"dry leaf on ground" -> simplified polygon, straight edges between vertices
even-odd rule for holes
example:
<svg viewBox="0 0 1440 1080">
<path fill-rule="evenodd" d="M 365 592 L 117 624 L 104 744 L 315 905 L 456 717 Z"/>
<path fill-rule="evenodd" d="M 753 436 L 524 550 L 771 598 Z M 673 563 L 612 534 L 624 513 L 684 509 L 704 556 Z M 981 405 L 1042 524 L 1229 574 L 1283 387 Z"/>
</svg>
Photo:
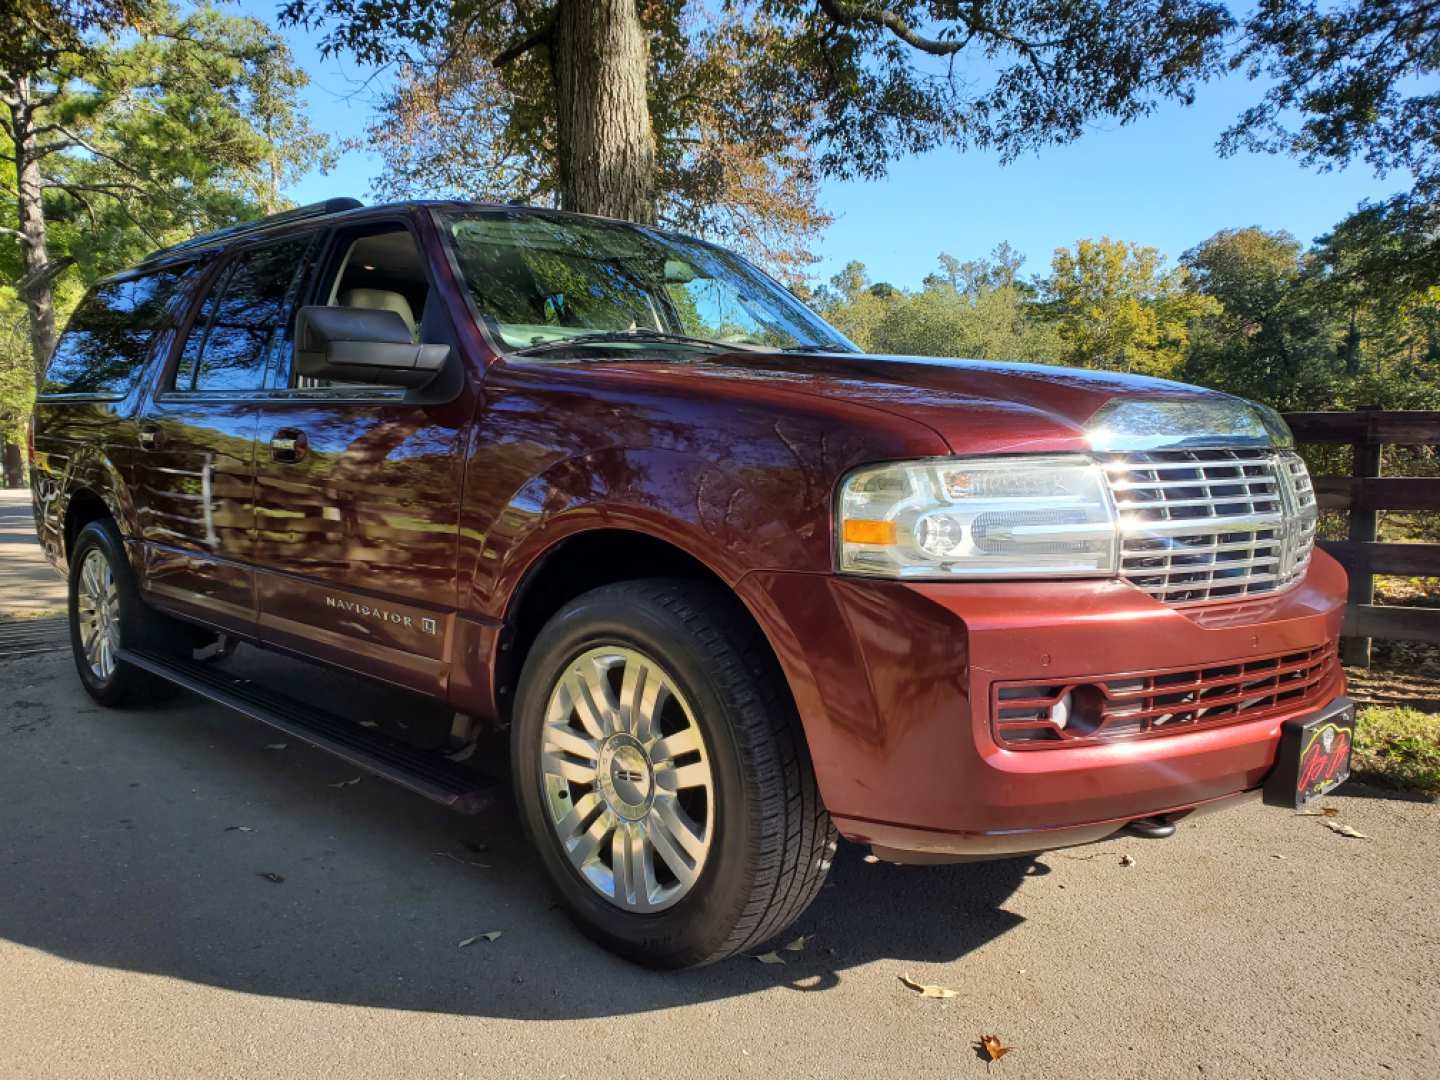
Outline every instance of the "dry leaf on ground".
<svg viewBox="0 0 1440 1080">
<path fill-rule="evenodd" d="M 253 831 L 252 827 L 245 825 L 232 825 L 226 827 L 224 831 L 236 831 L 248 833 Z"/>
<path fill-rule="evenodd" d="M 1125 854 L 1120 857 L 1119 865 L 1123 867 L 1128 867 L 1136 865 L 1136 859 L 1131 855 Z"/>
<path fill-rule="evenodd" d="M 497 930 L 475 935 L 458 942 L 458 948 L 465 948 L 470 946 L 481 940 L 492 942 L 496 940 L 502 935 L 502 931 Z"/>
<path fill-rule="evenodd" d="M 362 776 L 357 776 L 351 779 L 327 785 L 334 788 L 342 788 L 358 784 L 362 780 Z"/>
<path fill-rule="evenodd" d="M 991 1063 L 996 1061 L 1015 1048 L 1004 1046 L 998 1036 L 993 1035 L 981 1035 L 980 1042 Z"/>
<path fill-rule="evenodd" d="M 1334 832 L 1340 835 L 1347 837 L 1361 839 L 1368 839 L 1369 837 L 1351 826 L 1347 824 L 1333 821 L 1327 819 L 1321 822 Z"/>
<path fill-rule="evenodd" d="M 1334 807 L 1324 807 L 1311 810 L 1305 810 L 1296 812 L 1296 816 L 1336 817 L 1340 812 L 1338 808 Z"/>
<path fill-rule="evenodd" d="M 808 939 L 806 935 L 801 935 L 783 947 L 785 951 L 794 952 L 800 952 L 804 950 Z"/>
<path fill-rule="evenodd" d="M 490 864 L 472 860 L 463 859 L 453 853 L 441 851 L 431 852 L 435 856 L 448 858 L 461 864 L 481 868 L 487 869 L 491 868 Z"/>
<path fill-rule="evenodd" d="M 256 875 L 268 881 L 278 884 L 285 882 L 285 877 L 279 873 L 271 872 L 261 872 Z"/>
<path fill-rule="evenodd" d="M 898 977 L 902 984 L 924 997 L 946 999 L 958 996 L 957 991 L 946 987 L 916 982 L 907 975 L 902 974 Z"/>
<path fill-rule="evenodd" d="M 760 962 L 766 964 L 782 965 L 786 962 L 774 951 L 756 955 L 755 958 Z"/>
</svg>

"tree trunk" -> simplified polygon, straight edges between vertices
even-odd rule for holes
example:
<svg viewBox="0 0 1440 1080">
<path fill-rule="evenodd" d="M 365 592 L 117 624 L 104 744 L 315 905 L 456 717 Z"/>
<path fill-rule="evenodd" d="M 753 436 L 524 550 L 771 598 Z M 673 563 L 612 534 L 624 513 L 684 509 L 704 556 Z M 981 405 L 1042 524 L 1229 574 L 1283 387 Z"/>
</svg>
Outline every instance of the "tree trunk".
<svg viewBox="0 0 1440 1080">
<path fill-rule="evenodd" d="M 633 0 L 559 0 L 550 50 L 557 120 L 557 153 L 562 209 L 651 223 L 655 222 L 655 143 L 647 96 L 649 61 L 648 42 Z"/>
<path fill-rule="evenodd" d="M 1351 377 L 1357 376 L 1360 372 L 1360 343 L 1361 337 L 1358 325 L 1358 310 L 1352 306 L 1350 313 L 1348 329 L 1345 338 L 1344 350 L 1346 374 Z"/>
<path fill-rule="evenodd" d="M 42 379 L 57 338 L 43 205 L 43 187 L 38 160 L 32 87 L 28 77 L 20 77 L 16 82 L 16 96 L 11 108 L 11 121 L 17 172 L 17 207 L 23 265 L 21 296 L 27 307 L 33 361 L 37 386 Z"/>
</svg>

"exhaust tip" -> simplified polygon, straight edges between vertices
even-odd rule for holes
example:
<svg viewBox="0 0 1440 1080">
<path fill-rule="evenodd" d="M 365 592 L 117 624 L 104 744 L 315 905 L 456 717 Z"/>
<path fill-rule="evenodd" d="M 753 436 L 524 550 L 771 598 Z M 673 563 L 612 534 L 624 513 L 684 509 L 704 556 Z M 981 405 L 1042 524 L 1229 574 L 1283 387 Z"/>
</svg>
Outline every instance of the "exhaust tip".
<svg viewBox="0 0 1440 1080">
<path fill-rule="evenodd" d="M 1171 837 L 1176 832 L 1176 824 L 1160 818 L 1139 818 L 1125 825 L 1125 831 L 1137 836 L 1149 839 L 1162 839 Z"/>
</svg>

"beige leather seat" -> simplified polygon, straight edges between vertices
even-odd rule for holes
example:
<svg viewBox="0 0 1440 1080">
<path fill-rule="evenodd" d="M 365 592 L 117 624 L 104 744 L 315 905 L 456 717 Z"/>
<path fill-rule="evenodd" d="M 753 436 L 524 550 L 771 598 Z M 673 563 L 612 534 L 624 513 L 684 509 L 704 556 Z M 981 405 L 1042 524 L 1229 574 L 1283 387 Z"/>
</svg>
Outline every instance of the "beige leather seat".
<svg viewBox="0 0 1440 1080">
<path fill-rule="evenodd" d="M 337 299 L 339 306 L 377 310 L 385 310 L 392 311 L 400 315 L 413 339 L 416 331 L 416 324 L 411 306 L 403 295 L 394 291 L 369 288 L 353 288 L 340 293 Z"/>
</svg>

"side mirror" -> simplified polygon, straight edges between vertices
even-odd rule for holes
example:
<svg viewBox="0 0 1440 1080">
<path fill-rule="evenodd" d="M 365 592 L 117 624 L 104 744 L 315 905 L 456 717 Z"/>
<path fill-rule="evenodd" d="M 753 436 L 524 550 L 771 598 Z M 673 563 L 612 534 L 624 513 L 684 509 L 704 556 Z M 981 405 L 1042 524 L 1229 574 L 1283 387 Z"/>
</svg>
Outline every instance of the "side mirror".
<svg viewBox="0 0 1440 1080">
<path fill-rule="evenodd" d="M 294 368 L 299 375 L 339 382 L 401 387 L 412 391 L 426 387 L 446 371 L 451 352 L 450 345 L 416 344 L 404 320 L 395 311 L 331 306 L 304 306 L 297 313 L 294 343 Z"/>
</svg>

